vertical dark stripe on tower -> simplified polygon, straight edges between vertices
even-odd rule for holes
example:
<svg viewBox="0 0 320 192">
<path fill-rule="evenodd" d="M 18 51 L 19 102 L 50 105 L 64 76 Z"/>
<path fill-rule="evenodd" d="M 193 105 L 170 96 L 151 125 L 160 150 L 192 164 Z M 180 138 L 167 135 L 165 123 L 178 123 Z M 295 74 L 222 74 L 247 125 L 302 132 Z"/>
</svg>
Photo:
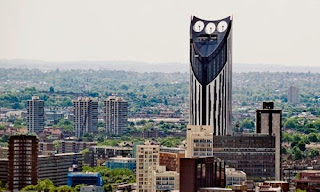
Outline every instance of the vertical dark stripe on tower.
<svg viewBox="0 0 320 192">
<path fill-rule="evenodd" d="M 195 105 L 194 109 L 195 107 L 194 114 L 194 122 L 196 126 L 198 122 L 197 121 L 197 114 L 198 116 L 197 110 L 198 112 L 197 103 L 197 98 L 198 100 L 197 95 L 197 91 L 196 80 L 194 81 L 195 87 L 194 85 L 195 89 L 194 96 L 195 96 L 193 101 Z"/>
<path fill-rule="evenodd" d="M 216 122 L 217 124 L 216 117 L 216 104 L 217 100 L 216 85 L 216 80 L 214 80 L 214 90 L 213 88 L 214 92 L 214 99 L 213 103 L 214 102 L 213 116 L 214 120 L 213 118 L 214 122 L 213 120 L 214 131 L 214 135 L 216 135 Z"/>
<path fill-rule="evenodd" d="M 203 71 L 202 76 L 203 74 L 202 78 L 204 83 L 202 85 L 202 125 L 206 125 L 206 119 L 207 115 L 206 113 L 207 107 L 206 109 L 207 105 L 207 101 L 206 96 L 207 98 L 206 86 L 208 83 L 207 74 L 208 76 L 207 72 L 208 73 L 207 69 L 207 65 L 202 65 L 202 73 Z M 208 58 L 203 58 L 203 63 L 207 63 L 208 62 Z"/>
<path fill-rule="evenodd" d="M 257 118 L 256 129 L 256 133 L 261 133 L 261 112 L 257 112 Z"/>
<path fill-rule="evenodd" d="M 269 134 L 271 137 L 272 133 L 272 113 L 269 112 Z"/>
</svg>

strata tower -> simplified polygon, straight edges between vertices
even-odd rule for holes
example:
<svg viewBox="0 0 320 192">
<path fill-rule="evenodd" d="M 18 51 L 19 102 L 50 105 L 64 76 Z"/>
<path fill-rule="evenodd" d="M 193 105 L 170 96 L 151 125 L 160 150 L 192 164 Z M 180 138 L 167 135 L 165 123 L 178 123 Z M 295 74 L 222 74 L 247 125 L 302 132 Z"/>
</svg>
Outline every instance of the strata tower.
<svg viewBox="0 0 320 192">
<path fill-rule="evenodd" d="M 214 135 L 225 135 L 231 133 L 231 121 L 232 105 L 231 101 L 232 81 L 232 18 L 228 17 L 221 20 L 208 21 L 193 17 L 191 22 L 190 31 L 190 114 L 189 125 L 207 125 L 212 126 Z"/>
</svg>

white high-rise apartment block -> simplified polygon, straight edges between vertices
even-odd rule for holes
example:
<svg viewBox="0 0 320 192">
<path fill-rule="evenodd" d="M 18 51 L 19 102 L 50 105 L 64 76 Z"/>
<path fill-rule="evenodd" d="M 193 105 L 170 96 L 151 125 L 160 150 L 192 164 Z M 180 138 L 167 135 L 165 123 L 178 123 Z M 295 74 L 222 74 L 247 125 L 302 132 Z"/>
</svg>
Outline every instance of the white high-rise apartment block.
<svg viewBox="0 0 320 192">
<path fill-rule="evenodd" d="M 204 126 L 188 125 L 187 128 L 187 149 L 186 156 L 187 158 L 200 157 L 212 157 L 213 155 L 213 131 L 212 133 L 213 127 L 211 126 Z"/>
<path fill-rule="evenodd" d="M 42 100 L 40 100 L 38 96 L 34 96 L 33 95 L 32 100 L 28 100 L 27 114 L 28 116 L 27 121 L 27 125 L 28 133 L 39 133 L 43 131 L 44 127 L 44 101 Z"/>
<path fill-rule="evenodd" d="M 155 175 L 154 171 L 156 171 L 158 166 L 159 166 L 159 153 L 160 149 L 159 145 L 153 145 L 149 142 L 146 142 L 145 145 L 137 145 L 136 163 L 136 174 L 137 188 L 137 192 L 155 192 L 156 190 L 155 180 L 154 175 Z"/>
<path fill-rule="evenodd" d="M 128 124 L 128 102 L 124 100 L 125 99 L 119 97 L 111 96 L 106 99 L 104 103 L 105 105 L 105 113 L 106 133 L 109 135 L 120 135 L 124 134 L 127 130 Z"/>
<path fill-rule="evenodd" d="M 78 98 L 78 100 L 73 101 L 74 113 L 74 126 L 75 136 L 79 138 L 83 136 L 86 133 L 96 132 L 97 131 L 98 117 L 98 102 L 90 98 Z"/>
</svg>

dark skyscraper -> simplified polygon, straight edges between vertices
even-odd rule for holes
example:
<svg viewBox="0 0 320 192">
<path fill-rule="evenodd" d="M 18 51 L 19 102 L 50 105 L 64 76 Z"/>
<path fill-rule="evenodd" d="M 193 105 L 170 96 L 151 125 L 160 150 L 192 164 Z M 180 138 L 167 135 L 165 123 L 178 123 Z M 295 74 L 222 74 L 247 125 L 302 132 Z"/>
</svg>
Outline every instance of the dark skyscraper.
<svg viewBox="0 0 320 192">
<path fill-rule="evenodd" d="M 9 138 L 9 158 L 8 185 L 10 191 L 19 191 L 24 187 L 28 185 L 36 185 L 37 183 L 38 175 L 37 171 L 38 167 L 38 140 L 36 136 L 28 135 L 14 135 Z"/>
<path fill-rule="evenodd" d="M 190 125 L 208 125 L 213 126 L 213 131 L 214 135 L 225 135 L 231 133 L 231 116 L 232 108 L 231 104 L 232 76 L 232 21 L 231 16 L 221 20 L 209 21 L 200 19 L 196 17 L 193 17 L 191 22 L 190 31 L 190 105 Z"/>
</svg>

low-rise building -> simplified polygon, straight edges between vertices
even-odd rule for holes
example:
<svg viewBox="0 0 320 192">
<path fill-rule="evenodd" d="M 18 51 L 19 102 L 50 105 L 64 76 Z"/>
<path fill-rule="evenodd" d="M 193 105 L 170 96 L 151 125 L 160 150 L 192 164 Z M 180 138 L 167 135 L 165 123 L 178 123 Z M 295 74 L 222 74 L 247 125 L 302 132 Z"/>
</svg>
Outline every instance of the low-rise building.
<svg viewBox="0 0 320 192">
<path fill-rule="evenodd" d="M 167 152 L 160 152 L 159 157 L 160 157 L 159 164 L 160 162 L 160 166 L 165 166 L 167 171 L 177 171 L 179 174 L 180 166 L 180 158 L 184 158 L 185 156 L 185 155 L 184 151 L 180 151 L 177 153 Z M 161 151 L 161 149 L 159 150 Z"/>
<path fill-rule="evenodd" d="M 88 186 L 81 186 L 80 191 L 81 192 L 104 192 L 104 190 L 102 186 L 95 186 L 92 185 Z"/>
<path fill-rule="evenodd" d="M 248 179 L 256 181 L 274 180 L 276 176 L 276 158 L 275 141 L 276 137 L 264 134 L 241 134 L 243 135 L 221 136 L 214 136 L 214 157 L 224 160 L 227 165 L 236 169 L 244 171 L 246 174 Z"/>
<path fill-rule="evenodd" d="M 38 134 L 39 137 L 41 141 L 48 141 L 59 140 L 63 138 L 64 136 L 63 129 L 59 128 L 45 127 L 42 132 Z"/>
<path fill-rule="evenodd" d="M 122 157 L 113 157 L 106 159 L 105 166 L 111 169 L 121 168 L 125 168 L 130 169 L 130 170 L 135 171 L 136 167 L 136 158 Z"/>
<path fill-rule="evenodd" d="M 46 124 L 48 125 L 52 125 L 57 124 L 60 120 L 64 118 L 64 114 L 59 112 L 46 112 L 45 114 Z"/>
<path fill-rule="evenodd" d="M 245 185 L 246 179 L 246 173 L 242 171 L 238 170 L 237 170 L 234 168 L 227 168 L 225 169 L 226 175 L 226 186 L 239 185 Z"/>
<path fill-rule="evenodd" d="M 38 179 L 42 180 L 46 179 L 50 179 L 53 183 L 55 186 L 66 185 L 67 183 L 67 176 L 69 172 L 74 170 L 81 171 L 82 169 L 82 154 L 80 153 L 63 153 L 65 154 L 45 155 L 39 155 L 38 158 Z"/>
<path fill-rule="evenodd" d="M 282 191 L 282 192 L 286 192 L 290 191 L 289 188 L 289 183 L 285 181 L 264 181 L 263 185 L 264 183 L 264 185 L 268 185 L 272 187 L 272 188 L 276 188 L 281 187 Z"/>
<path fill-rule="evenodd" d="M 233 192 L 235 191 L 230 188 L 226 188 L 214 187 L 204 187 L 206 188 L 202 188 L 201 187 L 200 192 Z"/>
<path fill-rule="evenodd" d="M 214 158 L 215 157 L 204 157 L 200 158 L 181 158 L 180 161 L 180 191 L 187 192 L 191 192 L 198 191 L 202 188 L 211 187 L 225 187 L 225 166 L 224 162 Z"/>
<path fill-rule="evenodd" d="M 55 150 L 56 152 L 53 142 L 39 142 L 39 154 L 50 154 L 50 153 L 54 154 Z"/>
<path fill-rule="evenodd" d="M 307 171 L 301 171 L 299 175 L 299 178 L 293 180 L 294 184 L 295 182 L 296 189 L 305 190 L 308 192 L 319 191 L 320 191 L 320 170 L 309 170 Z"/>
<path fill-rule="evenodd" d="M 101 176 L 99 172 L 98 173 L 88 172 L 71 172 L 73 173 L 68 173 L 68 177 L 67 182 L 68 186 L 74 187 L 74 186 L 82 184 L 90 185 L 101 186 L 103 185 L 103 181 Z"/>
<path fill-rule="evenodd" d="M 160 146 L 160 152 L 176 153 L 181 153 L 185 154 L 185 148 L 176 147 L 172 147 Z"/>
<path fill-rule="evenodd" d="M 99 161 L 103 162 L 108 158 L 120 156 L 123 157 L 132 157 L 132 151 L 133 151 L 132 147 L 125 147 L 107 146 L 92 146 L 94 147 L 90 147 L 89 151 L 90 159 L 90 165 L 91 167 L 95 166 L 100 165 Z"/>
<path fill-rule="evenodd" d="M 59 143 L 59 148 L 58 153 L 78 153 L 85 149 L 89 149 L 90 147 L 98 145 L 97 144 L 97 142 L 90 142 L 74 141 L 70 141 L 60 140 Z"/>
<path fill-rule="evenodd" d="M 175 171 L 166 171 L 166 170 L 165 166 L 159 166 L 158 165 L 157 170 L 156 169 L 153 173 L 155 187 L 155 191 L 158 192 L 166 191 L 179 190 L 179 173 Z"/>
</svg>

